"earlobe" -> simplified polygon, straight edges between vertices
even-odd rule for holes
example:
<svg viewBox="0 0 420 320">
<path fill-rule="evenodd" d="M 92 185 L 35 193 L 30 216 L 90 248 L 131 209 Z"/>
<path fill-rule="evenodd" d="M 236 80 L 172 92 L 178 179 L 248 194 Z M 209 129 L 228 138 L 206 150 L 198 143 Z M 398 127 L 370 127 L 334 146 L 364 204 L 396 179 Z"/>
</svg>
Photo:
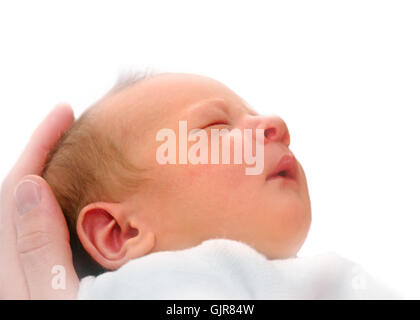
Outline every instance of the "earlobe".
<svg viewBox="0 0 420 320">
<path fill-rule="evenodd" d="M 138 222 L 134 223 L 128 219 L 128 217 L 122 204 L 118 203 L 112 203 L 98 202 L 88 205 L 80 212 L 77 223 L 77 233 L 80 240 L 85 249 L 99 264 L 108 269 L 116 269 L 132 259 L 143 256 L 151 252 L 155 244 L 155 234 L 144 226 L 138 226 Z"/>
</svg>

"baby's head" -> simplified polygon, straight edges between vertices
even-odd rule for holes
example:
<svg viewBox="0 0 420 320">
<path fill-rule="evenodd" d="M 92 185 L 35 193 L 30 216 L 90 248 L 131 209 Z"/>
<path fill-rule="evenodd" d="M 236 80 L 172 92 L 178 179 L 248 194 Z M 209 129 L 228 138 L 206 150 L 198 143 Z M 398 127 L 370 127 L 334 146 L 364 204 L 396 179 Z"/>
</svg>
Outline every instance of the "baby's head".
<svg viewBox="0 0 420 320">
<path fill-rule="evenodd" d="M 290 138 L 287 126 L 281 118 L 260 116 L 245 101 L 221 83 L 203 76 L 184 74 L 158 74 L 117 87 L 84 113 L 60 140 L 50 155 L 43 173 L 62 207 L 69 226 L 76 267 L 80 276 L 97 273 L 105 269 L 117 269 L 129 260 L 155 252 L 188 248 L 212 238 L 223 238 L 241 241 L 250 245 L 270 259 L 294 257 L 305 240 L 311 221 L 311 206 L 304 172 L 298 161 L 294 162 L 289 149 Z M 244 161 L 239 164 L 212 163 L 209 156 L 208 164 L 179 163 L 175 164 L 160 164 L 157 160 L 157 149 L 163 145 L 156 137 L 160 129 L 171 129 L 178 134 L 179 120 L 186 120 L 189 129 L 204 129 L 210 137 L 210 129 L 252 129 L 254 139 L 256 129 L 264 129 L 264 167 L 259 175 L 247 175 L 245 169 L 250 166 Z M 178 160 L 181 149 L 177 139 L 176 151 Z M 188 141 L 188 149 L 196 142 Z M 279 168 L 279 162 L 286 167 Z"/>
</svg>

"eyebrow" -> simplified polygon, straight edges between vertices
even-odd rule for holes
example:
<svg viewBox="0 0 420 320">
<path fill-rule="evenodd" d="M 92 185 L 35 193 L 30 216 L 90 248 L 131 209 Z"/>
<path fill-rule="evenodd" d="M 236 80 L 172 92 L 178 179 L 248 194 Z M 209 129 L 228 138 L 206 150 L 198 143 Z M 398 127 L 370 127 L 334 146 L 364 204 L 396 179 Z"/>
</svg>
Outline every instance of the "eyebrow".
<svg viewBox="0 0 420 320">
<path fill-rule="evenodd" d="M 219 110 L 223 111 L 226 115 L 230 116 L 232 114 L 230 114 L 228 106 L 224 99 L 220 98 L 209 98 L 211 99 L 206 99 L 198 102 L 194 104 L 189 108 L 188 113 L 191 117 L 192 114 L 201 113 L 204 111 L 202 110 L 207 110 L 211 107 L 215 107 Z M 252 115 L 258 115 L 255 111 L 247 107 L 246 105 L 242 104 L 241 107 L 248 113 Z"/>
<path fill-rule="evenodd" d="M 209 98 L 211 99 L 206 99 L 198 102 L 190 107 L 188 111 L 188 115 L 196 114 L 200 114 L 201 113 L 205 110 L 214 109 L 214 107 L 219 110 L 220 110 L 229 116 L 230 115 L 228 107 L 224 100 L 219 98 Z"/>
</svg>

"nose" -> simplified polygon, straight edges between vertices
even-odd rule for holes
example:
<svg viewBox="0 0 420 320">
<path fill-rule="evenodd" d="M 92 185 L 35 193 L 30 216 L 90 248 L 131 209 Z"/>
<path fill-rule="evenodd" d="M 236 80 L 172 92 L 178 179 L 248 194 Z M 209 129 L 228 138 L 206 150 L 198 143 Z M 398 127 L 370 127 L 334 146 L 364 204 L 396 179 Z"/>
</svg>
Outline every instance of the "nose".
<svg viewBox="0 0 420 320">
<path fill-rule="evenodd" d="M 288 147 L 289 147 L 290 143 L 290 134 L 287 125 L 283 119 L 277 116 L 250 116 L 249 123 L 253 128 L 260 129 L 264 129 L 264 144 L 271 142 L 280 142 Z"/>
</svg>

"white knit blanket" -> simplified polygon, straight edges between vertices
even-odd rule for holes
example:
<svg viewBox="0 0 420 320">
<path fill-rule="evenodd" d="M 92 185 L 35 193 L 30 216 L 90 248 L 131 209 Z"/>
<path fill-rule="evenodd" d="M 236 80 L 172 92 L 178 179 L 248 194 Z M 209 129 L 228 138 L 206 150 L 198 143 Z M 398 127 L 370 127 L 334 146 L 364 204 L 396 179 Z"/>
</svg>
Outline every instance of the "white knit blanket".
<svg viewBox="0 0 420 320">
<path fill-rule="evenodd" d="M 116 271 L 104 273 L 97 277 L 86 277 L 82 279 L 77 299 L 389 299 L 400 298 L 397 294 L 365 272 L 360 266 L 333 253 L 329 253 L 310 257 L 301 257 L 277 260 L 270 260 L 246 244 L 231 240 L 216 239 L 205 241 L 198 246 L 184 250 L 153 253 L 129 262 Z"/>
</svg>

